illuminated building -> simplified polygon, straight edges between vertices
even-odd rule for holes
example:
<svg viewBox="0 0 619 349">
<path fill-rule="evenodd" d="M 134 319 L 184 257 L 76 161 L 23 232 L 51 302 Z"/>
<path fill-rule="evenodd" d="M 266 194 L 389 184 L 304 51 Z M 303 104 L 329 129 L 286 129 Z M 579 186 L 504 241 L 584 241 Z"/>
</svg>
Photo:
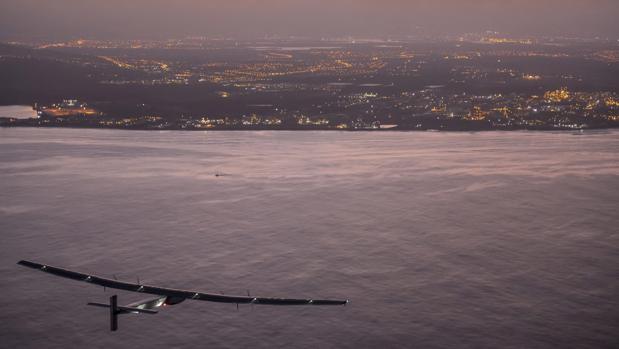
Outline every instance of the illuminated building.
<svg viewBox="0 0 619 349">
<path fill-rule="evenodd" d="M 470 112 L 467 119 L 477 121 L 484 120 L 489 114 L 488 112 L 484 112 L 479 106 L 475 106 Z"/>
<path fill-rule="evenodd" d="M 524 80 L 528 80 L 532 81 L 539 80 L 542 78 L 538 75 L 530 74 L 524 74 L 523 77 Z"/>
</svg>

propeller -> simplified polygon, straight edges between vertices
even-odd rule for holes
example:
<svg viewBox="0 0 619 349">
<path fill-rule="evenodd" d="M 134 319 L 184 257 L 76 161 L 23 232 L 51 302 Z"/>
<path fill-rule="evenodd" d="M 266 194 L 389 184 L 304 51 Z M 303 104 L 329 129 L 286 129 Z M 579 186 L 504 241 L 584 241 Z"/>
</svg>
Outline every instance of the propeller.
<svg viewBox="0 0 619 349">
<path fill-rule="evenodd" d="M 254 310 L 254 306 L 253 302 L 249 304 L 251 304 L 251 308 L 252 312 Z M 247 296 L 250 297 L 251 297 L 249 289 L 247 289 Z"/>
<path fill-rule="evenodd" d="M 118 280 L 116 274 L 112 274 L 114 280 Z M 104 290 L 104 294 L 106 291 L 106 286 L 103 286 Z"/>
</svg>

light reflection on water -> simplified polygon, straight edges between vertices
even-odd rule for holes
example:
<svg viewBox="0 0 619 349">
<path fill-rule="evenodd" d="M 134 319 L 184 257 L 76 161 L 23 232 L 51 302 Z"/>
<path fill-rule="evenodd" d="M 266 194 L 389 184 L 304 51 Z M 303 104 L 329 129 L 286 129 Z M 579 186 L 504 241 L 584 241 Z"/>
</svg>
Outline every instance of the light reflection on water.
<svg viewBox="0 0 619 349">
<path fill-rule="evenodd" d="M 0 106 L 0 118 L 13 118 L 20 119 L 37 118 L 38 116 L 36 110 L 33 109 L 32 106 L 20 105 L 10 105 L 8 106 Z"/>
<path fill-rule="evenodd" d="M 619 172 L 619 132 L 585 134 L 526 132 L 447 133 L 228 132 L 139 132 L 92 130 L 0 129 L 0 262 L 0 285 L 3 290 L 0 336 L 7 347 L 244 347 L 503 347 L 609 347 L 616 343 L 617 296 Z M 14 262 L 24 258 L 133 281 L 137 275 L 146 283 L 194 290 L 267 296 L 351 298 L 351 304 L 345 308 L 243 307 L 188 301 L 154 316 L 122 317 L 120 333 L 108 334 L 106 312 L 84 306 L 87 301 L 103 301 L 112 294 L 98 288 L 19 268 Z M 119 293 L 121 302 L 137 300 L 141 296 Z"/>
</svg>

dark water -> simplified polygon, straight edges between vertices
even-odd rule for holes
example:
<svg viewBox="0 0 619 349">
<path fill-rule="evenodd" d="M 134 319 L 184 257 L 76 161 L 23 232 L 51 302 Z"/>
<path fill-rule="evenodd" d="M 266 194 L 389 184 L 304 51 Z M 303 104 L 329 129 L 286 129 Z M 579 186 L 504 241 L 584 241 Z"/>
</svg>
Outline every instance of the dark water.
<svg viewBox="0 0 619 349">
<path fill-rule="evenodd" d="M 86 130 L 0 129 L 0 348 L 125 347 L 187 348 L 192 347 L 313 348 L 408 347 L 431 348 L 597 348 L 619 346 L 619 133 L 473 133 L 197 132 L 137 132 Z M 16 266 L 21 258 L 134 281 L 137 275 L 144 283 L 204 291 L 271 296 L 351 298 L 350 306 L 336 308 L 241 306 L 189 301 L 152 316 L 122 316 L 120 332 L 109 333 L 107 311 L 85 306 L 87 301 L 104 301 L 113 293 L 94 286 L 62 279 Z M 121 303 L 144 297 L 120 292 Z"/>
</svg>

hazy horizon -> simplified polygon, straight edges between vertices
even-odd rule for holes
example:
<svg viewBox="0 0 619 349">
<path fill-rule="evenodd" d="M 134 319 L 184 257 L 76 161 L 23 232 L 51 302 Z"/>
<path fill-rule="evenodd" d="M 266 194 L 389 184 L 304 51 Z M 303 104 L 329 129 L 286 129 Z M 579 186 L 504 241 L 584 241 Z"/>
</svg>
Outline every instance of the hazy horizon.
<svg viewBox="0 0 619 349">
<path fill-rule="evenodd" d="M 385 0 L 381 1 L 363 0 L 230 0 L 224 1 L 170 0 L 134 0 L 130 1 L 64 0 L 51 1 L 31 0 L 0 0 L 0 40 L 57 40 L 78 38 L 113 39 L 155 39 L 190 36 L 224 36 L 244 38 L 257 38 L 267 36 L 297 36 L 313 38 L 350 36 L 362 37 L 432 36 L 455 35 L 472 32 L 496 31 L 509 35 L 538 36 L 566 36 L 619 38 L 619 28 L 614 21 L 619 15 L 619 2 L 611 0 L 519 0 L 492 1 L 486 0 Z"/>
</svg>

